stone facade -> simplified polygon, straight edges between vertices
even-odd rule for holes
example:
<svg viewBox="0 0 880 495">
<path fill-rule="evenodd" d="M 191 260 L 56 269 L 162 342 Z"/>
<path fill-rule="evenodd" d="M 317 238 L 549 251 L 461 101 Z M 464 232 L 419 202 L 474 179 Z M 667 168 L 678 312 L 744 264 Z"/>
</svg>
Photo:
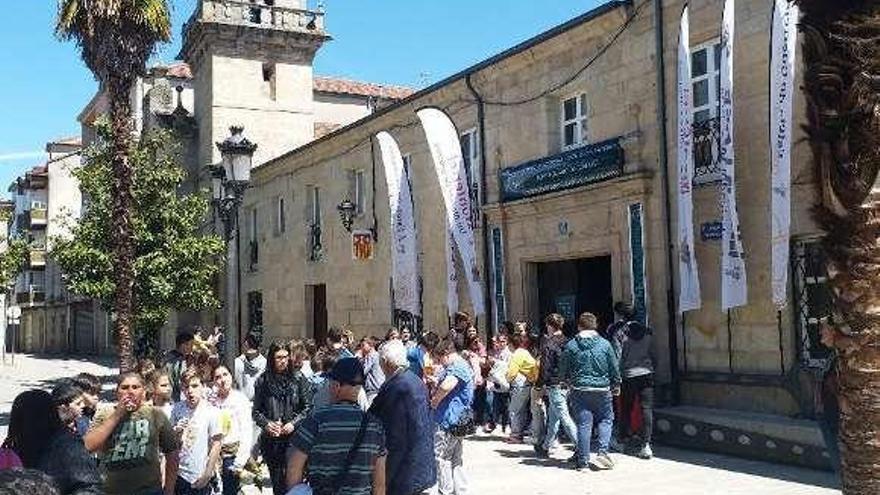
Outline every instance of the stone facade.
<svg viewBox="0 0 880 495">
<path fill-rule="evenodd" d="M 735 63 L 736 146 L 739 211 L 749 277 L 749 305 L 723 314 L 719 308 L 720 242 L 699 239 L 701 226 L 719 219 L 717 182 L 710 172 L 699 178 L 695 196 L 695 224 L 704 309 L 670 319 L 667 294 L 679 281 L 670 278 L 667 262 L 670 251 L 666 222 L 675 233 L 675 197 L 668 213 L 664 190 L 676 191 L 675 71 L 679 15 L 684 3 L 670 0 L 662 3 L 662 17 L 666 122 L 658 124 L 656 29 L 652 1 L 612 2 L 434 85 L 401 102 L 258 167 L 253 172 L 253 187 L 246 195 L 242 221 L 259 254 L 257 262 L 244 257 L 242 298 L 272 337 L 293 338 L 320 336 L 324 324 L 349 326 L 358 335 L 382 335 L 393 322 L 390 288 L 389 210 L 381 158 L 370 137 L 389 129 L 410 161 L 421 267 L 424 328 L 442 331 L 447 325 L 445 240 L 442 201 L 424 135 L 413 110 L 426 106 L 445 108 L 461 132 L 474 128 L 485 137 L 474 155 L 484 197 L 476 233 L 484 284 L 491 301 L 501 292 L 503 308 L 489 304 L 489 315 L 479 315 L 480 331 L 493 331 L 500 318 L 537 322 L 554 304 L 577 312 L 592 309 L 609 324 L 610 302 L 634 297 L 629 208 L 642 205 L 647 319 L 655 331 L 662 388 L 670 393 L 679 390 L 686 404 L 786 415 L 811 415 L 809 374 L 804 369 L 804 306 L 793 288 L 790 303 L 779 316 L 770 302 L 768 91 L 769 6 L 765 2 L 737 1 Z M 503 198 L 498 173 L 531 161 L 558 157 L 564 150 L 564 101 L 583 94 L 584 145 L 617 138 L 625 156 L 620 174 L 610 179 L 512 201 Z M 818 233 L 807 212 L 812 199 L 809 151 L 799 124 L 794 127 L 792 235 L 796 243 Z M 364 213 L 356 218 L 353 229 L 377 231 L 373 260 L 353 261 L 351 238 L 339 220 L 336 205 L 353 194 L 350 176 L 361 169 L 368 196 Z M 691 47 L 709 46 L 720 36 L 721 0 L 691 0 Z M 496 264 L 484 260 L 484 253 L 503 262 L 503 287 L 499 290 L 490 279 Z M 316 262 L 311 251 L 316 220 L 320 225 L 321 254 Z M 501 253 L 483 246 L 497 228 L 501 235 Z M 670 175 L 665 177 L 659 142 L 665 134 Z M 804 123 L 803 94 L 795 95 L 796 124 Z M 477 99 L 468 81 L 484 103 L 484 124 L 479 121 Z M 463 284 L 458 288 L 463 310 L 471 307 Z M 325 295 L 326 318 L 317 317 Z M 574 306 L 565 302 L 566 291 L 572 292 Z M 598 284 L 608 284 L 605 294 L 598 295 Z"/>
</svg>

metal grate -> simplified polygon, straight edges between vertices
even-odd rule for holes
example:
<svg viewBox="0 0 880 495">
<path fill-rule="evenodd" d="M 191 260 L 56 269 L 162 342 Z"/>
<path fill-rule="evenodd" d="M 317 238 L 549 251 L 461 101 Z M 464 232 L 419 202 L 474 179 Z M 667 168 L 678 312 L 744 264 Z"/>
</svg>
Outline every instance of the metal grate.
<svg viewBox="0 0 880 495">
<path fill-rule="evenodd" d="M 320 223 L 314 222 L 309 225 L 308 239 L 309 261 L 319 261 L 323 258 L 322 239 L 322 231 Z"/>
<path fill-rule="evenodd" d="M 263 323 L 263 316 L 262 293 L 259 291 L 252 291 L 247 294 L 248 329 L 249 332 L 262 327 Z"/>
<path fill-rule="evenodd" d="M 797 332 L 799 360 L 803 366 L 811 368 L 820 368 L 825 366 L 831 351 L 821 344 L 819 330 L 821 324 L 831 320 L 833 300 L 828 281 L 825 255 L 818 240 L 802 240 L 794 242 L 791 259 L 794 308 L 794 318 Z"/>
<path fill-rule="evenodd" d="M 705 184 L 719 181 L 721 177 L 721 169 L 719 147 L 720 132 L 719 127 L 719 120 L 717 117 L 694 123 L 693 135 L 694 145 L 694 184 Z"/>
</svg>

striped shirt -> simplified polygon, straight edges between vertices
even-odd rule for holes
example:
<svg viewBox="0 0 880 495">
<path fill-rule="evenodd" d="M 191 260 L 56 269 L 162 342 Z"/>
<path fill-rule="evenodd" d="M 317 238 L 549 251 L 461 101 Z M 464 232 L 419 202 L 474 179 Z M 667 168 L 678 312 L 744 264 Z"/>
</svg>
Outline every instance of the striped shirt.
<svg viewBox="0 0 880 495">
<path fill-rule="evenodd" d="M 308 481 L 315 493 L 321 493 L 325 490 L 330 490 L 337 476 L 343 468 L 349 452 L 354 443 L 365 413 L 355 404 L 344 402 L 334 404 L 317 411 L 300 423 L 291 441 L 292 447 L 308 455 L 307 470 Z M 346 476 L 340 484 L 338 495 L 370 495 L 372 491 L 372 474 L 374 464 L 377 458 L 386 455 L 384 430 L 379 420 L 371 417 L 369 421 L 361 444 L 356 453 Z"/>
</svg>

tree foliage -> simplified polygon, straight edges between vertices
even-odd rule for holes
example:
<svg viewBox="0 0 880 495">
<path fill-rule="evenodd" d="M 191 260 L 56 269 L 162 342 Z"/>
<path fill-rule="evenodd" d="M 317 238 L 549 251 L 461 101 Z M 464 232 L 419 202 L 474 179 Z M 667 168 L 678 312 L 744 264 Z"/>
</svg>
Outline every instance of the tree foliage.
<svg viewBox="0 0 880 495">
<path fill-rule="evenodd" d="M 151 130 L 133 144 L 130 153 L 133 172 L 133 208 L 131 212 L 134 231 L 134 289 L 133 310 L 135 334 L 155 351 L 157 332 L 165 322 L 170 310 L 199 310 L 218 307 L 219 303 L 214 292 L 214 280 L 222 264 L 223 242 L 218 236 L 200 232 L 210 204 L 205 193 L 181 194 L 179 188 L 185 177 L 185 171 L 177 165 L 177 143 L 169 131 Z M 100 140 L 85 151 L 85 164 L 75 173 L 87 202 L 80 222 L 72 228 L 72 238 L 59 240 L 50 254 L 58 263 L 65 275 L 70 292 L 99 300 L 108 311 L 113 309 L 115 289 L 110 233 L 112 225 L 112 202 L 110 186 L 111 164 L 113 150 L 109 140 L 109 128 L 103 125 L 99 130 Z"/>
<path fill-rule="evenodd" d="M 61 40 L 73 40 L 80 49 L 81 58 L 97 79 L 108 98 L 112 129 L 110 136 L 112 152 L 107 179 L 110 185 L 111 206 L 110 241 L 108 248 L 113 252 L 115 334 L 121 370 L 126 371 L 134 367 L 132 335 L 135 288 L 135 245 L 133 220 L 131 212 L 134 207 L 132 162 L 128 153 L 132 146 L 132 109 L 130 103 L 131 92 L 137 78 L 145 73 L 147 60 L 154 52 L 158 43 L 169 41 L 171 33 L 170 9 L 167 0 L 59 0 L 55 33 Z"/>
<path fill-rule="evenodd" d="M 27 241 L 21 238 L 12 238 L 7 241 L 6 249 L 0 255 L 0 291 L 7 287 L 11 286 L 22 270 L 28 260 L 29 248 Z"/>
</svg>

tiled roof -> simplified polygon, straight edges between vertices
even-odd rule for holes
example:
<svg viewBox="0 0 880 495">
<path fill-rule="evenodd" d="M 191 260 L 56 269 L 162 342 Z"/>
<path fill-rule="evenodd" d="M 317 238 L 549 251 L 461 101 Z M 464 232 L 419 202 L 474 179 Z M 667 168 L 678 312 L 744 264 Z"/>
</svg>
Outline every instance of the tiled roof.
<svg viewBox="0 0 880 495">
<path fill-rule="evenodd" d="M 325 122 L 314 122 L 314 138 L 316 139 L 328 134 L 342 127 L 342 124 Z"/>
<path fill-rule="evenodd" d="M 166 65 L 156 65 L 150 69 L 150 73 L 160 73 L 156 75 L 160 75 L 163 73 L 167 76 L 172 77 L 186 79 L 192 79 L 192 72 L 190 66 L 184 62 L 174 62 Z"/>
<path fill-rule="evenodd" d="M 400 86 L 375 84 L 330 77 L 316 76 L 314 79 L 314 90 L 319 92 L 343 94 L 362 96 L 375 97 L 387 99 L 402 99 L 416 92 L 412 88 Z"/>
<path fill-rule="evenodd" d="M 314 90 L 318 92 L 382 98 L 396 100 L 405 98 L 416 92 L 414 89 L 402 86 L 378 84 L 324 76 L 315 76 L 313 82 Z M 151 73 L 157 75 L 166 75 L 172 77 L 187 79 L 192 79 L 193 75 L 190 66 L 184 62 L 175 62 L 165 65 L 157 65 L 149 69 Z"/>
<path fill-rule="evenodd" d="M 60 138 L 50 142 L 49 144 L 54 144 L 74 146 L 82 146 L 81 136 L 73 136 L 69 137 Z"/>
</svg>

